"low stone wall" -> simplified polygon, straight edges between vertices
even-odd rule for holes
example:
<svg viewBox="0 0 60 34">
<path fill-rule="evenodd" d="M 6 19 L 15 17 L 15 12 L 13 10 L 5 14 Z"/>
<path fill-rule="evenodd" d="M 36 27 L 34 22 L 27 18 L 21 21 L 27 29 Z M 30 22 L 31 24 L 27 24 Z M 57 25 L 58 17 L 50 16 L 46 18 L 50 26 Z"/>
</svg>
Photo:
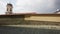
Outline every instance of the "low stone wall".
<svg viewBox="0 0 60 34">
<path fill-rule="evenodd" d="M 50 15 L 44 15 L 46 14 L 42 15 L 33 15 L 29 14 L 31 15 L 0 15 L 0 25 L 60 25 L 60 16 L 58 14 L 58 16 L 54 14 L 52 15 L 48 14 Z"/>
<path fill-rule="evenodd" d="M 25 20 L 27 20 L 38 21 L 49 21 L 56 22 L 60 22 L 60 16 L 56 16 L 52 15 L 54 16 L 50 16 L 44 15 L 46 16 L 36 15 L 32 16 L 34 15 L 31 15 L 31 16 L 27 18 L 26 16 Z"/>
<path fill-rule="evenodd" d="M 15 24 L 19 24 L 23 22 L 24 22 L 24 15 L 19 15 L 21 16 L 17 15 L 12 15 L 14 16 L 10 15 L 8 16 L 6 15 L 4 16 L 0 16 L 0 25 L 4 25 Z"/>
<path fill-rule="evenodd" d="M 58 14 L 41 14 L 39 15 L 30 15 L 30 17 L 26 16 L 25 17 L 26 23 L 24 24 L 36 25 L 60 25 L 60 15 Z"/>
</svg>

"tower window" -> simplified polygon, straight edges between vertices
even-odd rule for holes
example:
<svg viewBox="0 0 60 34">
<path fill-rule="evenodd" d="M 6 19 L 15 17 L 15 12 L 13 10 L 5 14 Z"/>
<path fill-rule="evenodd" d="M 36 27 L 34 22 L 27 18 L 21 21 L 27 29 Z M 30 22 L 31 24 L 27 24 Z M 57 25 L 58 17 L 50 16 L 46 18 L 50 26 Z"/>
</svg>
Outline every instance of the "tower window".
<svg viewBox="0 0 60 34">
<path fill-rule="evenodd" d="M 7 10 L 8 12 L 8 9 Z"/>
<path fill-rule="evenodd" d="M 11 11 L 12 11 L 11 7 L 10 10 Z"/>
</svg>

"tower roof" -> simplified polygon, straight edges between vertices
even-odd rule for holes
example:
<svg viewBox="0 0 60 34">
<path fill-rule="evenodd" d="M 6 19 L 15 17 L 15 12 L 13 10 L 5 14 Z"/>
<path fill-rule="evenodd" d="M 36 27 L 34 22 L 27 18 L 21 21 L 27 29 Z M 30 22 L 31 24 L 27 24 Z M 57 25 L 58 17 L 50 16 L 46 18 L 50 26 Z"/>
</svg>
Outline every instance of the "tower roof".
<svg viewBox="0 0 60 34">
<path fill-rule="evenodd" d="M 14 6 L 10 3 L 6 4 L 12 6 Z"/>
</svg>

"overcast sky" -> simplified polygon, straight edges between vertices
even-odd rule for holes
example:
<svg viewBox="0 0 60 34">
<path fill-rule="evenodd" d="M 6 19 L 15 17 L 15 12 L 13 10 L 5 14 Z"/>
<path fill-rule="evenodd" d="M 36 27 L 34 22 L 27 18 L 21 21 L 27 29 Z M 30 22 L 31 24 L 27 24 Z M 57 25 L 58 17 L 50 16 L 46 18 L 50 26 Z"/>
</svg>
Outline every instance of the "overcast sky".
<svg viewBox="0 0 60 34">
<path fill-rule="evenodd" d="M 60 0 L 0 0 L 0 14 L 4 14 L 6 11 L 6 4 L 9 3 L 13 4 L 13 12 L 16 13 L 28 13 L 32 12 L 41 13 L 52 13 L 56 11 L 58 9 L 60 9 Z"/>
</svg>

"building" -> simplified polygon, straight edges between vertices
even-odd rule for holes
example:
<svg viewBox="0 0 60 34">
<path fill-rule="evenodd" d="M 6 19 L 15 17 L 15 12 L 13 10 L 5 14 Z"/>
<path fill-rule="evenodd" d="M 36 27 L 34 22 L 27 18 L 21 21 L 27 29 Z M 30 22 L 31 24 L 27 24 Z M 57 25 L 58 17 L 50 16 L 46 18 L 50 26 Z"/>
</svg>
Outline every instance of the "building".
<svg viewBox="0 0 60 34">
<path fill-rule="evenodd" d="M 13 5 L 9 3 L 8 3 L 6 7 L 7 7 L 7 8 L 6 14 L 9 15 L 7 14 L 12 14 Z"/>
</svg>

